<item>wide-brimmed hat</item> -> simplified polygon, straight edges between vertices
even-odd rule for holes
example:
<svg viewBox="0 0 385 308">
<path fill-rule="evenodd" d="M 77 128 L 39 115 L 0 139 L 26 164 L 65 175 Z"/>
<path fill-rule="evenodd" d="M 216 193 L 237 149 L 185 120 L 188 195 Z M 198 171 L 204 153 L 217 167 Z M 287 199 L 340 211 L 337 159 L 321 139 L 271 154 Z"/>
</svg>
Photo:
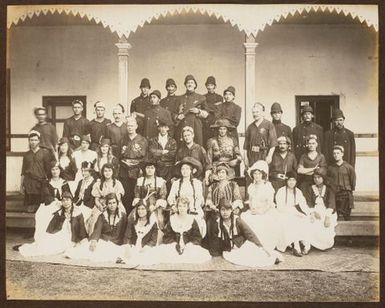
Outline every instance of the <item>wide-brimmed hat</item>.
<svg viewBox="0 0 385 308">
<path fill-rule="evenodd" d="M 263 160 L 259 160 L 253 164 L 247 171 L 251 179 L 252 177 L 253 172 L 257 170 L 262 171 L 268 175 L 269 171 L 269 168 L 267 162 Z"/>
<path fill-rule="evenodd" d="M 156 122 L 157 127 L 166 126 L 170 127 L 171 126 L 174 124 L 168 120 L 164 118 L 159 118 L 161 119 L 156 119 L 155 124 Z"/>
<path fill-rule="evenodd" d="M 196 159 L 192 157 L 186 156 L 188 157 L 185 157 L 181 160 L 177 162 L 176 163 L 175 165 L 179 168 L 181 168 L 182 165 L 187 164 L 191 166 L 191 167 L 196 169 L 197 170 L 196 173 L 198 175 L 202 173 L 203 169 L 203 167 L 201 163 Z"/>
<path fill-rule="evenodd" d="M 225 127 L 230 128 L 234 128 L 236 127 L 232 125 L 228 119 L 219 119 L 217 120 L 216 120 L 214 124 L 209 127 L 214 128 Z"/>
</svg>

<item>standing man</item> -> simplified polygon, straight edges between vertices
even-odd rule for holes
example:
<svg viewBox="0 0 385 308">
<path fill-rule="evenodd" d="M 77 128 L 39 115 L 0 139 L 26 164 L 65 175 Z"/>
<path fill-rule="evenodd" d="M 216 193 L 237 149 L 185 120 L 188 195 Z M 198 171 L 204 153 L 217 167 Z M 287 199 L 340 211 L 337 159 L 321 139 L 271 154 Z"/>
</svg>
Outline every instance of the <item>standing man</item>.
<svg viewBox="0 0 385 308">
<path fill-rule="evenodd" d="M 70 141 L 70 145 L 72 149 L 76 149 L 76 140 L 74 140 L 74 136 L 83 136 L 89 134 L 89 120 L 82 116 L 83 108 L 83 102 L 80 100 L 74 100 L 72 103 L 72 107 L 74 115 L 64 121 L 63 137 L 67 137 Z"/>
<path fill-rule="evenodd" d="M 208 92 L 204 95 L 206 99 L 207 108 L 208 114 L 207 118 L 202 122 L 204 123 L 203 130 L 203 144 L 206 145 L 209 138 L 213 137 L 215 136 L 214 132 L 209 127 L 214 124 L 214 123 L 217 118 L 217 106 L 223 102 L 223 97 L 215 92 L 216 86 L 216 81 L 214 76 L 209 76 L 206 81 L 205 85 Z"/>
<path fill-rule="evenodd" d="M 111 141 L 112 154 L 119 159 L 121 152 L 121 148 L 120 148 L 122 141 L 127 135 L 127 125 L 123 122 L 124 116 L 124 112 L 125 112 L 124 108 L 120 103 L 113 108 L 112 113 L 114 118 L 114 122 L 106 126 L 106 132 L 105 137 Z"/>
<path fill-rule="evenodd" d="M 229 129 L 229 135 L 235 137 L 239 145 L 239 139 L 238 135 L 237 128 L 240 122 L 242 108 L 234 102 L 235 94 L 235 89 L 233 86 L 229 86 L 223 93 L 224 97 L 224 101 L 216 106 L 217 110 L 217 119 L 227 119 L 234 128 Z"/>
<path fill-rule="evenodd" d="M 154 90 L 150 95 L 151 107 L 144 112 L 144 136 L 148 139 L 158 136 L 158 121 L 161 120 L 167 123 L 170 127 L 172 124 L 172 120 L 170 112 L 164 108 L 160 106 L 161 94 L 159 90 Z"/>
<path fill-rule="evenodd" d="M 313 110 L 311 106 L 304 106 L 301 113 L 302 123 L 293 128 L 293 139 L 294 153 L 298 162 L 303 153 L 307 153 L 307 140 L 310 135 L 317 135 L 318 144 L 317 151 L 321 154 L 321 146 L 323 142 L 323 128 L 319 125 L 313 122 L 314 114 Z"/>
<path fill-rule="evenodd" d="M 36 131 L 40 133 L 40 141 L 39 146 L 41 147 L 45 147 L 55 152 L 56 150 L 56 146 L 58 141 L 58 137 L 56 129 L 56 127 L 50 123 L 47 122 L 47 115 L 46 108 L 44 107 L 38 107 L 34 109 L 34 114 L 38 122 L 37 123 L 32 129 L 32 131 Z"/>
<path fill-rule="evenodd" d="M 194 142 L 194 131 L 191 127 L 185 126 L 182 131 L 183 142 L 180 146 L 177 151 L 176 158 L 177 161 L 181 161 L 184 157 L 192 157 L 198 160 L 202 165 L 204 171 L 205 169 L 205 175 L 202 174 L 200 180 L 202 180 L 204 176 L 207 184 L 209 177 L 211 173 L 211 166 L 206 152 L 204 148 L 200 145 Z"/>
<path fill-rule="evenodd" d="M 285 186 L 286 176 L 289 172 L 295 174 L 297 170 L 297 161 L 294 155 L 289 149 L 291 143 L 290 139 L 286 136 L 281 136 L 277 138 L 278 145 L 276 148 L 272 157 L 272 161 L 269 167 L 269 180 L 276 192 L 281 187 Z"/>
<path fill-rule="evenodd" d="M 288 137 L 291 140 L 293 140 L 292 136 L 292 132 L 291 128 L 287 125 L 286 125 L 281 122 L 281 118 L 283 113 L 281 106 L 278 102 L 274 102 L 271 107 L 271 110 L 272 122 L 275 128 L 277 137 L 278 138 L 282 136 Z"/>
<path fill-rule="evenodd" d="M 138 133 L 143 134 L 143 130 L 144 114 L 146 110 L 150 108 L 151 104 L 150 103 L 150 99 L 149 95 L 151 87 L 150 82 L 148 78 L 142 78 L 141 82 L 139 87 L 141 92 L 139 96 L 134 99 L 131 103 L 130 109 L 130 113 L 135 117 L 136 117 L 138 125 Z"/>
<path fill-rule="evenodd" d="M 48 185 L 48 180 L 51 176 L 51 168 L 50 166 L 51 162 L 55 160 L 53 153 L 48 149 L 39 146 L 41 134 L 37 131 L 30 131 L 28 135 L 29 151 L 24 154 L 21 175 L 21 183 L 20 190 L 23 195 L 24 193 L 24 205 L 27 206 L 27 211 L 31 213 L 35 212 L 41 203 L 44 202 L 44 193 L 46 185 Z"/>
<path fill-rule="evenodd" d="M 344 123 L 345 117 L 342 110 L 338 109 L 332 111 L 332 119 L 334 126 L 333 128 L 325 133 L 324 148 L 324 153 L 327 161 L 330 165 L 334 161 L 333 156 L 333 147 L 336 145 L 341 145 L 344 149 L 344 160 L 352 166 L 355 167 L 356 155 L 356 145 L 354 135 L 354 133 L 348 129 L 344 127 Z"/>
<path fill-rule="evenodd" d="M 175 93 L 177 89 L 177 85 L 173 79 L 169 78 L 166 82 L 167 97 L 163 98 L 160 102 L 160 106 L 164 108 L 170 112 L 173 122 L 171 126 L 169 128 L 169 135 L 173 137 L 175 133 L 175 129 L 174 124 L 176 120 L 177 115 L 177 109 L 179 102 L 179 98 Z"/>
<path fill-rule="evenodd" d="M 106 128 L 108 124 L 111 124 L 111 120 L 105 118 L 105 106 L 103 102 L 97 101 L 94 105 L 95 110 L 96 118 L 91 121 L 90 122 L 90 132 L 91 142 L 90 149 L 94 151 L 97 149 L 102 138 L 102 137 L 106 135 Z"/>
<path fill-rule="evenodd" d="M 156 170 L 157 176 L 161 177 L 166 180 L 168 189 L 168 191 L 171 187 L 172 170 L 175 163 L 175 159 L 176 155 L 177 147 L 176 141 L 168 134 L 169 128 L 170 123 L 165 122 L 162 120 L 158 120 L 158 136 L 157 136 L 149 140 L 149 158 L 156 162 Z"/>
<path fill-rule="evenodd" d="M 246 152 L 245 166 L 252 166 L 256 161 L 261 160 L 266 160 L 267 163 L 270 164 L 274 150 L 277 144 L 277 139 L 275 129 L 272 123 L 264 118 L 263 113 L 265 109 L 264 105 L 258 102 L 252 107 L 252 113 L 254 120 L 248 127 L 245 134 L 244 149 Z"/>
<path fill-rule="evenodd" d="M 350 164 L 343 160 L 344 154 L 344 147 L 336 144 L 333 148 L 333 157 L 335 161 L 333 164 L 328 167 L 327 174 L 330 178 L 332 187 L 335 192 L 336 204 L 336 208 L 338 216 L 343 216 L 345 220 L 350 220 L 351 210 L 354 206 L 353 190 L 355 190 L 356 180 L 356 176 L 354 168 Z"/>
<path fill-rule="evenodd" d="M 148 145 L 147 140 L 136 132 L 138 125 L 136 119 L 133 117 L 128 117 L 126 125 L 127 129 L 127 135 L 122 142 L 120 160 L 120 164 L 119 177 L 124 189 L 125 194 L 122 198 L 122 201 L 127 213 L 130 213 L 132 209 L 132 202 L 134 198 L 134 190 L 137 178 L 140 176 L 140 171 L 141 163 L 146 157 L 148 149 Z"/>
<path fill-rule="evenodd" d="M 184 84 L 186 88 L 186 92 L 184 95 L 180 96 L 180 100 L 177 111 L 178 114 L 177 119 L 178 126 L 176 139 L 180 141 L 182 129 L 186 126 L 193 128 L 196 143 L 203 146 L 203 126 L 202 119 L 206 119 L 208 115 L 207 108 L 206 100 L 205 96 L 195 93 L 195 89 L 197 88 L 197 83 L 195 79 L 192 75 L 186 75 Z"/>
</svg>

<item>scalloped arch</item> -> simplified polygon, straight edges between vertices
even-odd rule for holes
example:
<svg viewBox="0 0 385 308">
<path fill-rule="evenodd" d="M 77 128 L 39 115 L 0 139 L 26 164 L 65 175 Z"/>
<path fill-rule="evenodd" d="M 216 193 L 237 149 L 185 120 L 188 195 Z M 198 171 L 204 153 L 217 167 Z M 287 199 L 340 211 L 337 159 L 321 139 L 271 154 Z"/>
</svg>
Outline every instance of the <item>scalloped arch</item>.
<svg viewBox="0 0 385 308">
<path fill-rule="evenodd" d="M 247 35 L 257 35 L 258 31 L 263 31 L 267 25 L 271 25 L 274 22 L 279 22 L 282 18 L 286 19 L 290 15 L 300 14 L 311 11 L 316 12 L 324 12 L 335 13 L 353 18 L 358 18 L 361 23 L 365 23 L 368 27 L 372 27 L 378 32 L 378 11 L 377 6 L 373 5 L 242 5 L 230 4 L 226 5 L 210 4 L 192 4 L 190 5 L 78 5 L 50 5 L 8 6 L 8 10 L 7 27 L 9 28 L 29 18 L 29 19 L 50 13 L 56 13 L 70 15 L 78 15 L 82 18 L 86 18 L 90 21 L 93 19 L 97 24 L 101 24 L 105 28 L 109 28 L 112 33 L 116 33 L 120 37 L 127 37 L 145 24 L 169 15 L 180 15 L 191 13 L 212 16 L 230 23 L 233 27 L 237 27 L 239 31 L 243 31 Z"/>
</svg>

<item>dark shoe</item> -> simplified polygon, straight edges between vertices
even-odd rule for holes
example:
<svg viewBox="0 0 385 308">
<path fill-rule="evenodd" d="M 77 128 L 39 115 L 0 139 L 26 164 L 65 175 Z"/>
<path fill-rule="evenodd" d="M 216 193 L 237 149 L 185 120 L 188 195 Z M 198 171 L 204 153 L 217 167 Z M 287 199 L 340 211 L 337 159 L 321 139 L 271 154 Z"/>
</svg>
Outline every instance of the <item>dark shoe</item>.
<svg viewBox="0 0 385 308">
<path fill-rule="evenodd" d="M 297 257 L 302 257 L 302 253 L 298 250 L 295 248 L 293 248 L 293 255 Z"/>
<path fill-rule="evenodd" d="M 14 246 L 11 248 L 15 251 L 19 251 L 19 249 L 22 245 L 23 244 L 19 244 Z"/>
</svg>

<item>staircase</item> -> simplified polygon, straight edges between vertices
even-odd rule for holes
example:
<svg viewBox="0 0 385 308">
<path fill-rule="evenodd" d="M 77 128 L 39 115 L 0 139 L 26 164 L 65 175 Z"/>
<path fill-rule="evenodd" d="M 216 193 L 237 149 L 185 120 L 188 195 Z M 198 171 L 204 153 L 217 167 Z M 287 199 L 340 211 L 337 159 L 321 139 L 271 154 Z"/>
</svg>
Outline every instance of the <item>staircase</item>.
<svg viewBox="0 0 385 308">
<path fill-rule="evenodd" d="M 379 197 L 377 192 L 354 192 L 355 204 L 355 208 L 352 210 L 351 221 L 339 221 L 336 230 L 337 236 L 346 237 L 375 237 L 379 236 Z M 6 200 L 6 227 L 23 228 L 34 228 L 34 214 L 26 213 L 23 203 L 23 196 L 19 193 L 7 193 Z M 244 192 L 244 187 L 241 187 L 241 193 Z"/>
</svg>

